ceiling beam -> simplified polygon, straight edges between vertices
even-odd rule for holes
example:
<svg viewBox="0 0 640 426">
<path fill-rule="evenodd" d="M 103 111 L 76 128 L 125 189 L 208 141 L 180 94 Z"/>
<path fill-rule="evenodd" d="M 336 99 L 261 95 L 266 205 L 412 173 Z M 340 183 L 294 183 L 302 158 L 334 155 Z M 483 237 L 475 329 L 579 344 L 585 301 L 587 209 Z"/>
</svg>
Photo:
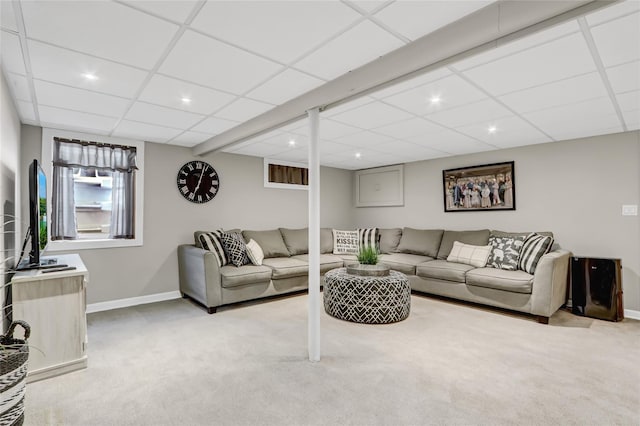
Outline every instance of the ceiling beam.
<svg viewBox="0 0 640 426">
<path fill-rule="evenodd" d="M 500 0 L 479 10 L 337 78 L 197 145 L 192 148 L 193 155 L 202 155 L 225 148 L 303 118 L 308 110 L 319 108 L 323 110 L 336 106 L 459 60 L 502 45 L 609 5 L 620 0 L 582 1 L 578 0 L 558 1 L 542 1 Z"/>
</svg>

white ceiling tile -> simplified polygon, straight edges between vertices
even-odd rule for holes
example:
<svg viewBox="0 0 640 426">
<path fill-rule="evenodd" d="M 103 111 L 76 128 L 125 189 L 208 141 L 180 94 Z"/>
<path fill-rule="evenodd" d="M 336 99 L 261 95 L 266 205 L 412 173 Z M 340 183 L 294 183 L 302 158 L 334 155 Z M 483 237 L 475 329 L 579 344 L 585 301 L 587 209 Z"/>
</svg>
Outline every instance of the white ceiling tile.
<svg viewBox="0 0 640 426">
<path fill-rule="evenodd" d="M 640 11 L 631 15 L 626 16 L 598 26 L 591 29 L 591 32 L 600 56 L 605 67 L 608 67 L 640 59 Z"/>
<path fill-rule="evenodd" d="M 285 151 L 281 152 L 272 158 L 275 159 L 285 161 L 289 161 L 301 163 L 305 163 L 308 158 L 307 151 L 302 149 L 292 149 Z"/>
<path fill-rule="evenodd" d="M 590 132 L 596 133 L 604 129 L 616 128 L 618 132 L 623 130 L 613 107 L 609 97 L 603 97 L 573 104 L 560 106 L 539 111 L 523 114 L 525 118 L 531 122 L 543 131 L 555 139 L 558 140 L 588 136 Z"/>
<path fill-rule="evenodd" d="M 630 13 L 640 11 L 640 2 L 637 0 L 628 0 L 615 3 L 598 10 L 590 14 L 586 15 L 586 19 L 589 25 L 593 26 L 603 22 L 611 20 Z"/>
<path fill-rule="evenodd" d="M 138 69 L 95 58 L 90 56 L 54 47 L 33 41 L 28 42 L 31 61 L 32 71 L 35 78 L 100 92 L 129 98 L 133 97 L 148 73 Z M 99 78 L 94 81 L 89 81 L 82 76 L 86 73 L 93 73 Z"/>
<path fill-rule="evenodd" d="M 363 129 L 370 129 L 383 126 L 394 122 L 406 119 L 411 118 L 411 115 L 391 106 L 383 104 L 379 102 L 374 102 L 340 114 L 332 116 L 332 120 L 338 121 L 348 125 L 359 127 Z"/>
<path fill-rule="evenodd" d="M 138 0 L 126 0 L 124 2 L 142 10 L 147 11 L 173 21 L 182 23 L 186 20 L 198 1 L 192 0 L 166 0 L 156 1 L 146 0 L 142 1 Z"/>
<path fill-rule="evenodd" d="M 617 101 L 622 111 L 631 111 L 640 109 L 640 89 L 635 91 L 628 92 L 616 95 Z"/>
<path fill-rule="evenodd" d="M 122 98 L 70 87 L 38 80 L 34 80 L 34 85 L 37 99 L 39 104 L 49 106 L 118 118 L 125 113 L 130 101 L 126 99 Z"/>
<path fill-rule="evenodd" d="M 370 96 L 377 99 L 383 99 L 389 96 L 415 88 L 435 81 L 451 75 L 451 71 L 445 68 L 439 68 L 424 74 L 423 74 L 400 83 L 395 84 L 386 88 L 382 89 L 371 94 Z"/>
<path fill-rule="evenodd" d="M 640 89 L 640 61 L 636 61 L 630 63 L 609 68 L 606 71 L 608 78 L 615 93 L 625 92 Z"/>
<path fill-rule="evenodd" d="M 8 84 L 10 86 L 15 100 L 31 101 L 31 91 L 26 77 L 23 75 L 12 73 L 7 73 L 6 75 Z"/>
<path fill-rule="evenodd" d="M 18 30 L 16 23 L 14 10 L 11 1 L 0 1 L 0 28 L 6 29 L 17 32 Z"/>
<path fill-rule="evenodd" d="M 596 70 L 591 54 L 581 34 L 574 34 L 509 56 L 463 72 L 467 77 L 494 95 L 499 95 L 539 85 Z"/>
<path fill-rule="evenodd" d="M 237 94 L 242 94 L 275 73 L 281 66 L 273 62 L 192 31 L 186 31 L 161 66 L 159 72 L 214 88 Z"/>
<path fill-rule="evenodd" d="M 246 96 L 255 99 L 277 105 L 282 104 L 325 83 L 324 81 L 292 69 L 288 69 L 249 92 Z"/>
<path fill-rule="evenodd" d="M 239 154 L 255 156 L 262 157 L 271 157 L 283 152 L 283 149 L 274 145 L 262 143 L 258 142 L 247 146 L 242 147 L 232 152 Z"/>
<path fill-rule="evenodd" d="M 178 29 L 177 25 L 167 22 L 118 3 L 101 1 L 76 1 L 72 2 L 52 1 L 21 1 L 26 31 L 30 38 L 41 40 L 63 47 L 148 69 L 153 67 Z"/>
<path fill-rule="evenodd" d="M 467 153 L 488 151 L 494 148 L 484 143 L 471 138 L 465 135 L 452 131 L 445 131 L 440 133 L 413 137 L 406 139 L 409 141 L 426 147 L 435 150 L 454 155 L 466 154 Z"/>
<path fill-rule="evenodd" d="M 347 145 L 338 143 L 326 140 L 321 140 L 319 147 L 321 156 L 340 153 L 345 152 L 352 148 Z"/>
<path fill-rule="evenodd" d="M 344 3 L 349 3 L 364 11 L 366 13 L 370 13 L 375 10 L 390 2 L 387 0 L 381 0 L 375 1 L 371 0 L 351 0 L 347 1 L 345 0 Z"/>
<path fill-rule="evenodd" d="M 623 115 L 628 131 L 637 130 L 640 128 L 640 109 L 635 110 L 631 110 L 625 111 L 624 110 Z"/>
<path fill-rule="evenodd" d="M 371 147 L 381 143 L 393 141 L 393 138 L 386 136 L 367 131 L 362 131 L 362 132 L 355 134 L 350 135 L 337 138 L 333 141 L 346 145 L 347 145 L 353 148 L 358 148 Z"/>
<path fill-rule="evenodd" d="M 139 97 L 140 100 L 172 108 L 190 112 L 208 115 L 216 111 L 233 100 L 236 96 L 190 83 L 156 74 L 149 82 Z M 190 98 L 190 103 L 183 103 L 182 98 Z"/>
<path fill-rule="evenodd" d="M 36 121 L 33 105 L 31 102 L 18 100 L 16 103 L 17 110 L 22 122 L 29 121 Z"/>
<path fill-rule="evenodd" d="M 476 124 L 468 126 L 458 127 L 458 131 L 489 144 L 503 148 L 527 145 L 540 143 L 551 142 L 551 139 L 521 118 L 517 117 L 509 117 L 495 120 L 490 123 L 496 127 L 495 133 L 489 133 L 486 125 Z"/>
<path fill-rule="evenodd" d="M 321 118 L 318 130 L 318 135 L 321 140 L 331 140 L 340 137 L 361 132 L 361 129 L 351 126 L 326 118 Z M 308 137 L 309 133 L 309 127 L 307 123 L 290 129 L 289 133 Z M 284 128 L 281 128 L 282 131 L 288 131 Z"/>
<path fill-rule="evenodd" d="M 385 98 L 383 102 L 391 104 L 411 113 L 418 115 L 423 115 L 437 112 L 461 105 L 463 105 L 486 98 L 485 94 L 455 74 L 440 80 Z M 434 95 L 442 99 L 438 105 L 434 105 L 429 101 Z"/>
<path fill-rule="evenodd" d="M 429 119 L 445 126 L 453 128 L 470 124 L 484 124 L 488 127 L 492 121 L 501 118 L 512 116 L 513 113 L 492 99 L 486 99 L 474 103 L 434 113 L 428 116 Z"/>
<path fill-rule="evenodd" d="M 375 14 L 375 18 L 391 28 L 409 39 L 414 40 L 424 35 L 428 34 L 484 7 L 493 1 L 459 1 L 397 1 Z"/>
<path fill-rule="evenodd" d="M 3 31 L 0 34 L 1 39 L 0 46 L 1 60 L 3 69 L 7 72 L 12 72 L 24 75 L 26 75 L 26 73 L 22 51 L 19 37 L 11 33 Z"/>
<path fill-rule="evenodd" d="M 152 142 L 164 143 L 182 133 L 182 130 L 158 126 L 137 122 L 125 120 L 122 120 L 118 126 L 113 132 L 113 136 L 120 137 L 142 140 Z"/>
<path fill-rule="evenodd" d="M 398 122 L 382 127 L 376 128 L 375 132 L 383 134 L 391 137 L 404 139 L 409 137 L 427 134 L 439 133 L 443 131 L 442 126 L 430 122 L 422 118 L 411 118 L 411 119 Z"/>
<path fill-rule="evenodd" d="M 38 109 L 41 123 L 43 127 L 51 127 L 75 130 L 89 131 L 94 133 L 105 134 L 109 132 L 116 124 L 118 118 L 109 117 L 64 109 L 44 106 L 40 105 Z"/>
<path fill-rule="evenodd" d="M 422 145 L 396 139 L 392 141 L 376 145 L 372 149 L 379 152 L 397 155 L 405 159 L 410 158 L 414 158 L 413 162 L 419 159 L 432 158 L 443 155 L 443 153 L 432 149 Z"/>
<path fill-rule="evenodd" d="M 226 120 L 220 118 L 214 117 L 210 117 L 202 122 L 195 126 L 190 130 L 216 135 L 234 127 L 241 123 L 236 121 Z"/>
<path fill-rule="evenodd" d="M 529 112 L 556 106 L 578 102 L 607 95 L 607 91 L 598 72 L 594 72 L 588 74 L 567 79 L 515 92 L 499 97 L 500 100 L 519 113 Z"/>
<path fill-rule="evenodd" d="M 333 79 L 349 71 L 357 68 L 385 54 L 402 46 L 403 42 L 369 21 L 365 21 L 332 40 L 311 54 L 295 64 L 295 67 L 328 80 Z"/>
<path fill-rule="evenodd" d="M 136 121 L 170 127 L 177 129 L 187 129 L 194 125 L 203 119 L 203 115 L 177 110 L 155 105 L 142 102 L 135 102 L 124 118 L 128 120 Z"/>
<path fill-rule="evenodd" d="M 523 38 L 518 39 L 508 43 L 505 43 L 481 53 L 459 61 L 454 63 L 453 67 L 459 70 L 466 70 L 477 66 L 483 64 L 491 62 L 503 57 L 540 45 L 544 44 L 572 33 L 576 33 L 581 30 L 576 20 L 572 20 L 543 30 Z"/>
<path fill-rule="evenodd" d="M 169 144 L 176 145 L 192 147 L 207 140 L 213 136 L 208 134 L 198 132 L 188 131 L 181 134 L 169 141 Z"/>
<path fill-rule="evenodd" d="M 215 114 L 217 117 L 229 120 L 241 121 L 242 122 L 254 117 L 273 108 L 273 105 L 244 98 L 239 98 Z"/>
<path fill-rule="evenodd" d="M 223 40 L 284 63 L 289 63 L 343 29 L 360 17 L 354 10 L 339 2 L 295 2 L 291 1 L 265 2 L 225 2 L 211 1 L 206 3 L 192 23 L 192 27 Z"/>
</svg>

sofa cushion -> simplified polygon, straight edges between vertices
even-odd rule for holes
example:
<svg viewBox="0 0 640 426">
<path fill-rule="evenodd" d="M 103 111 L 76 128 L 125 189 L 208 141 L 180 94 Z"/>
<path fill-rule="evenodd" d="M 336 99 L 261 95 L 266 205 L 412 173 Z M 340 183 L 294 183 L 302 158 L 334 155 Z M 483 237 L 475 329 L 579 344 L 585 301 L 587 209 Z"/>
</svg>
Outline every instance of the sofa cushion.
<svg viewBox="0 0 640 426">
<path fill-rule="evenodd" d="M 518 269 L 522 270 L 533 275 L 540 259 L 543 255 L 549 252 L 554 242 L 553 236 L 545 236 L 535 233 L 528 236 L 523 245 L 518 262 Z"/>
<path fill-rule="evenodd" d="M 330 270 L 343 267 L 343 259 L 339 256 L 331 254 L 320 254 L 320 273 L 323 274 Z M 294 258 L 308 263 L 309 255 L 305 254 L 303 255 L 298 255 L 292 257 Z"/>
<path fill-rule="evenodd" d="M 466 285 L 489 288 L 517 293 L 531 294 L 533 281 L 534 276 L 523 271 L 510 271 L 493 268 L 477 268 L 467 272 L 466 277 Z"/>
<path fill-rule="evenodd" d="M 492 247 L 488 245 L 481 246 L 464 244 L 458 241 L 455 241 L 452 249 L 447 259 L 448 262 L 462 263 L 476 267 L 485 267 L 487 262 L 488 257 L 491 251 Z"/>
<path fill-rule="evenodd" d="M 221 237 L 222 230 L 208 232 L 200 231 L 193 232 L 197 247 L 213 252 L 217 261 L 219 266 L 224 266 L 228 264 L 229 260 L 224 250 L 224 246 Z"/>
<path fill-rule="evenodd" d="M 415 275 L 417 265 L 430 260 L 434 260 L 431 257 L 404 253 L 393 253 L 391 254 L 384 254 L 380 256 L 379 262 L 387 265 L 392 269 L 408 275 Z"/>
<path fill-rule="evenodd" d="M 402 235 L 402 228 L 391 228 L 387 229 L 379 228 L 378 232 L 380 236 L 380 253 L 392 253 L 396 252 L 399 243 Z"/>
<path fill-rule="evenodd" d="M 446 259 L 451 251 L 454 242 L 458 241 L 465 244 L 481 246 L 487 246 L 490 232 L 487 228 L 482 230 L 456 231 L 451 231 L 445 230 L 443 234 L 437 257 L 439 259 Z"/>
<path fill-rule="evenodd" d="M 433 258 L 437 256 L 444 230 L 427 230 L 408 228 L 403 228 L 402 235 L 397 250 L 398 252 L 412 254 L 427 256 Z"/>
<path fill-rule="evenodd" d="M 265 258 L 284 257 L 289 257 L 289 252 L 285 244 L 281 232 L 276 229 L 274 230 L 267 230 L 261 231 L 245 230 L 241 232 L 246 241 L 253 239 L 259 244 L 263 251 Z"/>
<path fill-rule="evenodd" d="M 247 254 L 252 264 L 257 265 L 262 265 L 263 260 L 264 258 L 264 254 L 261 248 L 255 240 L 251 239 L 246 245 Z"/>
<path fill-rule="evenodd" d="M 437 279 L 463 283 L 465 282 L 466 273 L 474 268 L 473 266 L 466 264 L 451 262 L 444 260 L 433 260 L 416 265 L 416 275 L 421 277 Z"/>
<path fill-rule="evenodd" d="M 342 255 L 333 255 L 342 259 L 343 261 L 343 265 L 346 266 L 354 263 L 358 263 L 358 260 L 357 255 L 350 255 L 344 254 Z"/>
<path fill-rule="evenodd" d="M 333 254 L 353 254 L 357 255 L 360 249 L 359 240 L 359 235 L 357 230 L 341 230 L 333 229 Z"/>
<path fill-rule="evenodd" d="M 231 265 L 224 266 L 220 268 L 222 287 L 227 288 L 262 282 L 269 282 L 272 275 L 272 269 L 268 267 L 248 264 L 240 267 L 236 267 Z"/>
<path fill-rule="evenodd" d="M 492 247 L 491 253 L 487 262 L 487 266 L 512 271 L 518 270 L 518 263 L 520 252 L 528 234 L 518 233 L 507 233 L 496 231 L 492 231 L 489 239 L 489 243 Z"/>
<path fill-rule="evenodd" d="M 230 263 L 238 267 L 250 263 L 246 249 L 246 245 L 242 237 L 239 233 L 229 232 L 221 232 L 220 237 L 223 245 L 224 251 Z"/>
<path fill-rule="evenodd" d="M 320 253 L 333 253 L 333 233 L 331 228 L 320 228 Z"/>
<path fill-rule="evenodd" d="M 272 279 L 278 279 L 303 276 L 308 276 L 308 263 L 299 259 L 284 257 L 278 258 L 268 258 L 263 260 L 263 265 L 272 268 Z"/>
<path fill-rule="evenodd" d="M 279 228 L 288 251 L 291 256 L 308 253 L 308 228 L 296 229 Z"/>
</svg>

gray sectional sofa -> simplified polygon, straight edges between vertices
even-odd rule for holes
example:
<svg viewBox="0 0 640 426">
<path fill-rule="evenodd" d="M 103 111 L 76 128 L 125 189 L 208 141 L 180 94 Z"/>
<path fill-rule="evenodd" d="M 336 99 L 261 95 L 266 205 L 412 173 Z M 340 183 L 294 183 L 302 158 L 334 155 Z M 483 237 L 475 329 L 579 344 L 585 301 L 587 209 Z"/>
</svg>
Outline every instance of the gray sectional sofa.
<svg viewBox="0 0 640 426">
<path fill-rule="evenodd" d="M 490 233 L 500 231 L 478 230 L 468 231 L 424 230 L 392 228 L 379 230 L 380 262 L 406 274 L 410 280 L 412 291 L 448 297 L 535 315 L 540 323 L 545 323 L 565 303 L 570 251 L 557 248 L 541 257 L 533 275 L 518 269 L 512 271 L 486 267 L 477 268 L 466 264 L 446 261 L 455 241 L 476 246 L 488 245 Z M 200 231 L 194 232 L 195 244 L 178 246 L 180 290 L 183 296 L 191 298 L 206 307 L 209 313 L 215 312 L 218 306 L 308 289 L 308 260 L 307 229 L 280 229 L 265 231 L 241 231 L 245 240 L 254 239 L 263 249 L 265 256 L 262 266 L 250 264 L 238 267 L 231 265 L 220 266 L 214 252 L 202 248 Z M 356 255 L 334 255 L 332 229 L 322 228 L 321 233 L 320 275 L 332 269 L 356 262 Z"/>
</svg>

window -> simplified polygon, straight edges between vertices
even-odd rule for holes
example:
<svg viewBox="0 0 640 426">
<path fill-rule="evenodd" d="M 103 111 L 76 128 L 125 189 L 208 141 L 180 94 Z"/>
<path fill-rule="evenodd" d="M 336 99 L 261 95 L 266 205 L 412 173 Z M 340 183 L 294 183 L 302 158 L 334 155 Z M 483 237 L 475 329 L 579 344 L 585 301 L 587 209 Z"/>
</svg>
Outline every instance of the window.
<svg viewBox="0 0 640 426">
<path fill-rule="evenodd" d="M 305 164 L 281 161 L 277 160 L 271 160 L 264 158 L 264 186 L 271 188 L 298 189 L 308 189 L 308 169 Z"/>
<path fill-rule="evenodd" d="M 142 234 L 144 166 L 144 142 L 135 141 L 43 128 L 43 143 L 42 164 L 52 183 L 48 187 L 50 227 L 48 251 L 142 245 Z"/>
</svg>

